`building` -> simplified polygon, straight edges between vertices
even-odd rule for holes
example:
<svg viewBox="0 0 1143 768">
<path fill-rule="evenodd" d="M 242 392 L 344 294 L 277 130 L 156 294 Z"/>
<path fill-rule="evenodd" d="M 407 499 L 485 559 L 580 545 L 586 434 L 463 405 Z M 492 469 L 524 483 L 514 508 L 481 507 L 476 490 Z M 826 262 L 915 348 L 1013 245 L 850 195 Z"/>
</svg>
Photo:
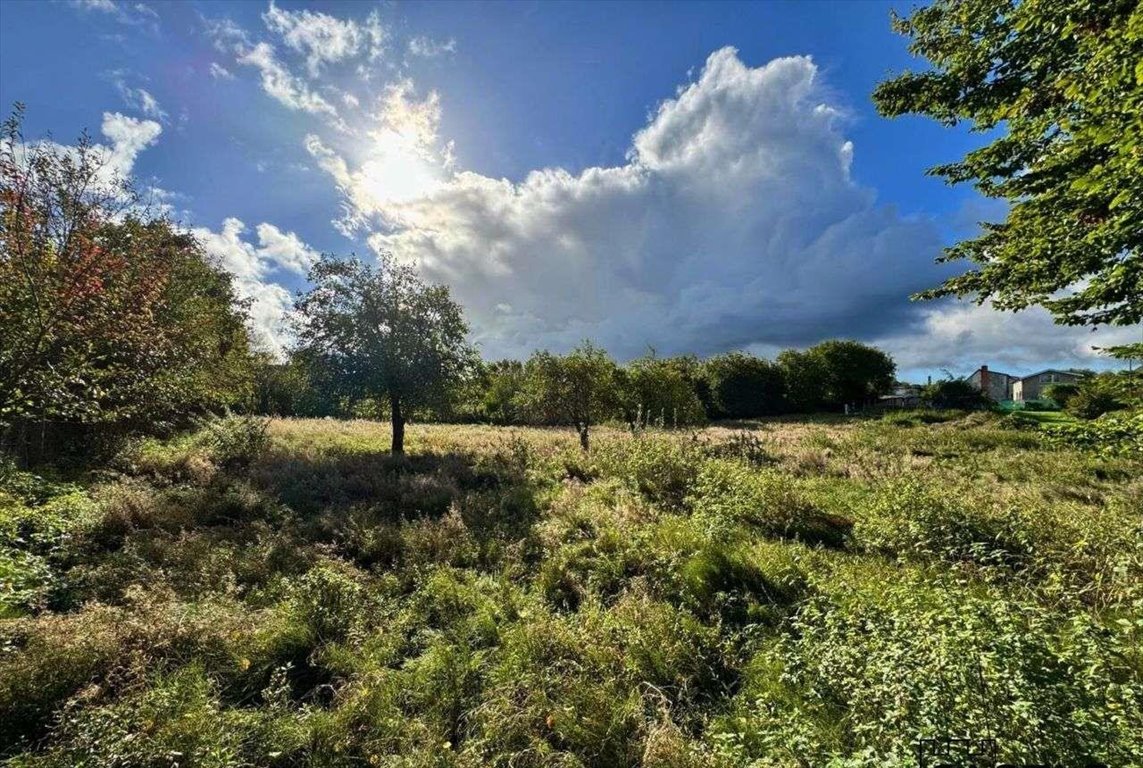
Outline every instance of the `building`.
<svg viewBox="0 0 1143 768">
<path fill-rule="evenodd" d="M 901 385 L 896 387 L 893 393 L 879 398 L 878 407 L 899 409 L 904 408 L 916 408 L 922 405 L 921 387 L 914 385 Z"/>
<path fill-rule="evenodd" d="M 1021 402 L 1038 400 L 1043 397 L 1043 390 L 1047 385 L 1055 383 L 1078 383 L 1082 378 L 1082 374 L 1072 371 L 1049 369 L 1023 377 L 991 370 L 985 364 L 966 378 L 972 385 L 994 401 L 1012 401 Z"/>
<path fill-rule="evenodd" d="M 1064 371 L 1052 369 L 1048 369 L 1022 378 L 1013 383 L 1011 399 L 1018 402 L 1039 400 L 1043 398 L 1043 389 L 1051 384 L 1060 383 L 1076 384 L 1081 380 L 1082 375 L 1071 371 Z"/>
<path fill-rule="evenodd" d="M 976 388 L 992 400 L 998 402 L 1013 399 L 1012 395 L 1014 383 L 1020 380 L 1018 377 L 1002 372 L 990 370 L 987 365 L 982 365 L 978 370 L 973 372 L 968 378 L 969 382 Z"/>
</svg>

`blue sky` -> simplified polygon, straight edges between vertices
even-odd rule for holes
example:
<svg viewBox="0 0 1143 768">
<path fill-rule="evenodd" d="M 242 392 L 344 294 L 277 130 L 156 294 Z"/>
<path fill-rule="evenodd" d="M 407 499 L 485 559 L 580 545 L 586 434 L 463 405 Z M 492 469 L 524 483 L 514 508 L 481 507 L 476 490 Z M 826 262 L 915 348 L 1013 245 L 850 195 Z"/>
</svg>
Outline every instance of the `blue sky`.
<svg viewBox="0 0 1143 768">
<path fill-rule="evenodd" d="M 983 137 L 920 118 L 881 119 L 868 98 L 877 81 L 918 63 L 888 26 L 892 4 L 876 2 L 706 3 L 160 3 L 87 1 L 0 4 L 0 102 L 27 104 L 26 138 L 70 143 L 82 128 L 106 146 L 117 167 L 158 188 L 175 218 L 196 232 L 255 302 L 254 322 L 268 346 L 284 343 L 280 316 L 318 251 L 374 257 L 380 249 L 419 263 L 428 278 L 448 282 L 467 309 L 475 337 L 488 356 L 521 355 L 541 346 L 560 350 L 589 335 L 623 358 L 653 346 L 666 353 L 746 348 L 764 354 L 830 337 L 850 336 L 884 345 L 914 378 L 948 369 L 961 374 L 985 362 L 998 369 L 1097 364 L 1090 344 L 1110 344 L 1132 333 L 1054 328 L 1042 311 L 1006 316 L 968 303 L 908 303 L 907 295 L 946 274 L 931 263 L 941 246 L 1003 210 L 966 188 L 949 188 L 923 171 L 982 143 Z"/>
</svg>

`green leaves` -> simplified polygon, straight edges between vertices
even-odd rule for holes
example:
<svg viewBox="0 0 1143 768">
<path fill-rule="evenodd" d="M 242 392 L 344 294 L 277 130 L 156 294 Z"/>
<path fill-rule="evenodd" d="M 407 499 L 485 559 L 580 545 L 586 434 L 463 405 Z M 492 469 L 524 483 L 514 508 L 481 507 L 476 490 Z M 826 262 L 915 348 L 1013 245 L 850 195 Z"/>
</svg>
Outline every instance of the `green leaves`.
<svg viewBox="0 0 1143 768">
<path fill-rule="evenodd" d="M 1143 9 L 1131 0 L 1096 2 L 1016 2 L 1012 0 L 940 0 L 906 18 L 893 17 L 893 29 L 912 38 L 909 51 L 932 62 L 932 71 L 904 74 L 879 84 L 872 97 L 882 115 L 924 114 L 950 126 L 968 120 L 977 132 L 1004 126 L 1005 134 L 959 161 L 930 169 L 953 184 L 970 182 L 983 194 L 1009 201 L 1009 213 L 1003 225 L 985 225 L 985 234 L 950 247 L 942 261 L 966 259 L 976 268 L 916 297 L 925 299 L 951 295 L 990 299 L 997 308 L 1016 310 L 1035 304 L 1046 306 L 1060 324 L 1127 325 L 1143 322 Z"/>
</svg>

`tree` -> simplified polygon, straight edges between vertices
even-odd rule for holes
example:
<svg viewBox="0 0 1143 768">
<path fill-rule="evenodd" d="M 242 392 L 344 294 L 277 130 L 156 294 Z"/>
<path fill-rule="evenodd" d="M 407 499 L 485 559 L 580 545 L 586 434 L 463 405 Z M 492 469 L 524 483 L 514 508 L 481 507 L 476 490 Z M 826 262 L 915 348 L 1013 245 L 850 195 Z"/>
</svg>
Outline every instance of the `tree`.
<svg viewBox="0 0 1143 768">
<path fill-rule="evenodd" d="M 339 260 L 324 255 L 312 268 L 308 277 L 314 287 L 297 299 L 298 327 L 298 354 L 305 355 L 335 389 L 356 401 L 371 398 L 388 406 L 392 427 L 392 453 L 403 454 L 405 423 L 412 408 L 433 405 L 449 395 L 449 385 L 462 377 L 474 362 L 475 352 L 467 341 L 468 328 L 459 305 L 451 298 L 448 287 L 423 283 L 413 268 L 383 255 L 376 269 L 357 259 Z"/>
<path fill-rule="evenodd" d="M 1138 64 L 1143 58 L 1143 6 L 1135 0 L 1082 0 L 1078 2 L 1021 2 L 1017 0 L 939 0 L 905 18 L 894 15 L 893 28 L 912 39 L 910 51 L 931 61 L 934 69 L 918 73 L 908 72 L 880 84 L 872 97 L 882 115 L 923 114 L 951 126 L 968 119 L 976 132 L 1004 131 L 986 146 L 968 153 L 962 160 L 930 169 L 953 184 L 970 182 L 985 195 L 1009 202 L 1005 222 L 984 224 L 984 234 L 949 248 L 940 261 L 969 260 L 975 267 L 918 297 L 972 296 L 1002 309 L 1018 310 L 1036 304 L 1047 307 L 1058 323 L 1131 325 L 1143 321 L 1143 119 L 1143 76 Z"/>
<path fill-rule="evenodd" d="M 988 408 L 991 404 L 991 400 L 982 392 L 965 379 L 948 378 L 926 385 L 922 390 L 922 399 L 935 408 L 950 409 L 973 410 Z"/>
<path fill-rule="evenodd" d="M 796 350 L 785 350 L 778 354 L 776 362 L 782 373 L 785 386 L 786 410 L 796 413 L 810 413 L 820 410 L 825 406 L 827 373 L 824 360 L 819 356 Z"/>
<path fill-rule="evenodd" d="M 715 416 L 723 418 L 749 418 L 780 413 L 784 407 L 785 383 L 780 367 L 765 360 L 739 351 L 710 358 L 705 364 L 705 375 Z"/>
<path fill-rule="evenodd" d="M 1081 390 L 1078 384 L 1059 382 L 1047 385 L 1043 391 L 1043 396 L 1052 401 L 1062 408 L 1066 408 L 1070 400 Z"/>
<path fill-rule="evenodd" d="M 646 426 L 657 421 L 660 426 L 700 424 L 705 420 L 705 412 L 692 381 L 688 377 L 688 359 L 662 358 L 656 357 L 653 350 L 648 355 L 630 362 L 623 372 L 626 407 L 629 422 L 638 426 Z"/>
<path fill-rule="evenodd" d="M 535 353 L 527 362 L 525 368 L 525 380 L 522 402 L 533 419 L 544 424 L 574 426 L 578 432 L 582 449 L 589 451 L 589 431 L 591 426 L 615 415 L 620 405 L 620 395 L 617 383 L 617 367 L 605 351 L 586 341 L 567 355 L 561 356 L 545 351 Z"/>
<path fill-rule="evenodd" d="M 17 444 L 28 423 L 38 423 L 41 443 L 48 423 L 63 427 L 143 430 L 243 401 L 250 389 L 251 365 L 244 304 L 237 298 L 230 275 L 208 260 L 196 240 L 160 217 L 150 217 L 128 181 L 108 177 L 106 150 L 83 138 L 70 152 L 47 143 L 25 143 L 20 131 L 22 114 L 19 110 L 5 123 L 0 149 L 0 424 L 6 424 Z"/>
<path fill-rule="evenodd" d="M 895 382 L 896 365 L 891 357 L 877 348 L 854 341 L 842 340 L 830 340 L 811 347 L 807 352 L 810 357 L 820 361 L 820 370 L 824 376 L 824 406 L 839 410 L 846 405 L 864 405 L 891 391 Z"/>
<path fill-rule="evenodd" d="M 481 409 L 485 417 L 496 424 L 518 424 L 523 418 L 521 398 L 525 380 L 524 364 L 517 360 L 501 360 L 486 365 L 484 373 L 485 385 L 482 395 Z"/>
</svg>

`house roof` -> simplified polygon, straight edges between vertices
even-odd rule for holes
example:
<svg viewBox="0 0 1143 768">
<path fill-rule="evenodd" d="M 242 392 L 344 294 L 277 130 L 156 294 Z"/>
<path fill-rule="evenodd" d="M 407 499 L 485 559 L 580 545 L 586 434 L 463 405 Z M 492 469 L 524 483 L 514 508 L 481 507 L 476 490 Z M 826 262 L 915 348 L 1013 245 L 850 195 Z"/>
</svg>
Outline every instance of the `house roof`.
<svg viewBox="0 0 1143 768">
<path fill-rule="evenodd" d="M 991 377 L 993 375 L 1006 377 L 1010 379 L 1014 379 L 1021 378 L 1007 373 L 989 368 L 988 372 Z M 978 373 L 982 371 L 983 367 L 975 370 L 968 376 Z"/>
<path fill-rule="evenodd" d="M 1083 374 L 1075 371 L 1056 369 L 1046 369 L 1018 378 L 1022 381 L 1029 379 L 1048 373 L 1052 373 L 1061 374 L 1077 378 L 1080 378 Z"/>
</svg>

